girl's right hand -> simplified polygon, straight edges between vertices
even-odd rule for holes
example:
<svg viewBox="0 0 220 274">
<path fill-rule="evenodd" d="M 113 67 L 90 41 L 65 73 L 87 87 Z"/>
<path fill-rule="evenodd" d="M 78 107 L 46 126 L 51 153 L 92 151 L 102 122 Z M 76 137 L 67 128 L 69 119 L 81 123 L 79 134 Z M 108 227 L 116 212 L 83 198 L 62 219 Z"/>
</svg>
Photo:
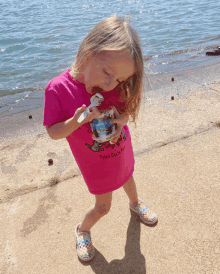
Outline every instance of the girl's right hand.
<svg viewBox="0 0 220 274">
<path fill-rule="evenodd" d="M 82 124 L 86 124 L 84 123 L 90 122 L 95 119 L 101 114 L 96 107 L 93 107 L 88 110 L 86 118 L 80 123 Z M 87 109 L 87 107 L 84 103 L 83 106 L 77 109 L 74 116 L 75 116 L 76 120 L 78 120 L 78 119 L 83 112 Z"/>
</svg>

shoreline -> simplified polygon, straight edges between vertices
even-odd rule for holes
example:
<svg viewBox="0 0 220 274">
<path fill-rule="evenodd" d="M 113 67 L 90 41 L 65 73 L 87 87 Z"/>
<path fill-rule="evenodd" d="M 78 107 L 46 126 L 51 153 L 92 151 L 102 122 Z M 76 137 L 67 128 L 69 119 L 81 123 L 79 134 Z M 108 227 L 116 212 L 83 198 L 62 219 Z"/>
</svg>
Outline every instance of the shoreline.
<svg viewBox="0 0 220 274">
<path fill-rule="evenodd" d="M 196 67 L 180 68 L 175 69 L 177 65 L 173 64 L 173 70 L 171 71 L 164 65 L 165 71 L 160 73 L 152 74 L 149 64 L 145 63 L 145 73 L 150 82 L 146 82 L 145 95 L 150 94 L 151 97 L 160 97 L 159 100 L 163 100 L 167 92 L 175 94 L 180 94 L 177 96 L 184 96 L 184 92 L 186 97 L 189 93 L 185 86 L 189 85 L 195 89 L 198 89 L 203 83 L 204 78 L 207 78 L 207 71 L 212 71 L 212 76 L 207 79 L 207 82 L 211 82 L 218 77 L 218 73 L 216 72 L 220 70 L 220 58 L 216 58 L 214 63 L 208 63 L 207 60 L 203 66 L 203 63 L 195 62 Z M 44 106 L 44 88 L 37 88 L 35 89 L 31 89 L 27 91 L 21 89 L 20 92 L 11 95 L 0 97 L 0 119 L 7 116 L 10 116 L 24 112 L 34 109 L 40 108 Z M 190 73 L 191 75 L 196 78 L 196 81 L 190 77 Z M 171 80 L 173 77 L 175 80 L 173 83 Z"/>
<path fill-rule="evenodd" d="M 156 77 L 149 76 L 149 82 L 145 82 L 143 98 L 141 108 L 147 109 L 157 105 L 165 109 L 171 109 L 176 107 L 171 103 L 182 98 L 186 98 L 199 91 L 210 89 L 214 91 L 214 87 L 220 84 L 220 76 L 218 72 L 220 69 L 220 62 L 213 65 L 178 71 L 174 73 L 167 73 Z M 42 124 L 44 107 L 42 106 L 35 109 L 6 116 L 0 118 L 0 137 L 2 141 L 9 142 L 15 138 L 22 136 L 30 136 L 42 134 L 46 132 Z M 28 119 L 31 114 L 32 119 Z M 174 77 L 174 81 L 170 80 Z M 174 101 L 170 98 L 173 97 Z"/>
</svg>

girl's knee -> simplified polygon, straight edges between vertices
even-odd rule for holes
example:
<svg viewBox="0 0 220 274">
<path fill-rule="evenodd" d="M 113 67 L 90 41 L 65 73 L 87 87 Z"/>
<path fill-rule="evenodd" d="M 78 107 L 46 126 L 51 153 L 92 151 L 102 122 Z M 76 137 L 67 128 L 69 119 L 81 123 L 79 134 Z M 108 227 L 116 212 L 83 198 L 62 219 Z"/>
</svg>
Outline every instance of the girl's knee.
<svg viewBox="0 0 220 274">
<path fill-rule="evenodd" d="M 96 204 L 95 207 L 96 211 L 101 215 L 105 215 L 110 211 L 111 205 L 111 204 L 106 205 L 108 204 Z"/>
<path fill-rule="evenodd" d="M 100 195 L 96 195 L 96 199 L 95 210 L 99 213 L 97 214 L 105 215 L 110 211 L 112 198 L 112 192 L 111 192 L 104 194 Z"/>
</svg>

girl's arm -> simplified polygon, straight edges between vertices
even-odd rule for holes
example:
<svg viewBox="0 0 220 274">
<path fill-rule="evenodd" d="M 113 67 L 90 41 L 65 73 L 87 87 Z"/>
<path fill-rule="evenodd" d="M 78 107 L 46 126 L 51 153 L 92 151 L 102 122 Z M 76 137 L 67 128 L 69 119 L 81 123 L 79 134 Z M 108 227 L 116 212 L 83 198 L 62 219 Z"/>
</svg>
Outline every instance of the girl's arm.
<svg viewBox="0 0 220 274">
<path fill-rule="evenodd" d="M 63 122 L 58 123 L 51 126 L 46 126 L 46 131 L 47 129 L 48 134 L 52 139 L 56 140 L 60 139 L 65 138 L 84 124 L 91 121 L 99 116 L 100 114 L 97 108 L 92 108 L 88 114 L 87 112 L 87 117 L 80 123 L 77 122 L 78 119 L 82 112 L 83 113 L 87 107 L 84 104 L 83 106 L 77 109 L 73 117 Z"/>
</svg>

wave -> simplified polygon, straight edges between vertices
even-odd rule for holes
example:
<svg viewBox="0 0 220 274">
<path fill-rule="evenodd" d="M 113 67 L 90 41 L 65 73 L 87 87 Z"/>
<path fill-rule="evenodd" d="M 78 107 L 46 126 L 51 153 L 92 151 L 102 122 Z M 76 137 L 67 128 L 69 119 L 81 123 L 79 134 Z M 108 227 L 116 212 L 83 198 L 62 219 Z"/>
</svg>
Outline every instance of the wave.
<svg viewBox="0 0 220 274">
<path fill-rule="evenodd" d="M 7 89 L 9 90 L 0 90 L 0 104 L 2 99 L 1 97 L 9 96 L 14 95 L 21 93 L 30 92 L 43 90 L 46 89 L 42 87 L 38 87 L 36 88 L 22 88 L 13 90 Z"/>
</svg>

